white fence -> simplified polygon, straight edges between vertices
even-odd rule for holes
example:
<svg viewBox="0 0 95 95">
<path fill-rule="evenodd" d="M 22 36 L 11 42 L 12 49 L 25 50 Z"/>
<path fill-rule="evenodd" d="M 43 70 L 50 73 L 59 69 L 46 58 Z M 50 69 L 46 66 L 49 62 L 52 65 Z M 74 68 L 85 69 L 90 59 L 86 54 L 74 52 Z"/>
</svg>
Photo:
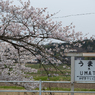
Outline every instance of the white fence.
<svg viewBox="0 0 95 95">
<path fill-rule="evenodd" d="M 41 81 L 0 81 L 0 83 L 8 83 L 19 82 L 32 83 L 30 82 L 35 83 L 39 83 L 39 90 L 0 90 L 0 92 L 39 92 L 39 95 L 42 95 L 42 92 L 48 92 L 61 93 L 71 93 L 71 95 L 74 95 L 74 93 L 95 93 L 95 91 L 71 91 L 73 90 L 69 91 L 54 91 L 42 90 L 42 83 L 70 83 L 72 85 L 71 81 L 43 81 L 39 80 Z"/>
</svg>

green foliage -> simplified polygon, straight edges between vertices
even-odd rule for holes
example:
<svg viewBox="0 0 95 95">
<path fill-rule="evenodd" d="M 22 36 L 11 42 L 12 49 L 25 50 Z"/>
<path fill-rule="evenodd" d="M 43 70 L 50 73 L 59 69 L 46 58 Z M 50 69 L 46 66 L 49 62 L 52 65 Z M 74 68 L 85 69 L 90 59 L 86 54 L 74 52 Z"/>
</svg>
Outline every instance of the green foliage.
<svg viewBox="0 0 95 95">
<path fill-rule="evenodd" d="M 12 66 L 11 68 L 5 64 L 4 65 L 5 68 L 9 68 L 9 71 L 12 71 L 13 70 Z"/>
<path fill-rule="evenodd" d="M 9 68 L 9 71 L 12 71 L 13 69 L 14 68 Z"/>
<path fill-rule="evenodd" d="M 4 64 L 5 68 L 7 68 L 7 65 Z"/>
</svg>

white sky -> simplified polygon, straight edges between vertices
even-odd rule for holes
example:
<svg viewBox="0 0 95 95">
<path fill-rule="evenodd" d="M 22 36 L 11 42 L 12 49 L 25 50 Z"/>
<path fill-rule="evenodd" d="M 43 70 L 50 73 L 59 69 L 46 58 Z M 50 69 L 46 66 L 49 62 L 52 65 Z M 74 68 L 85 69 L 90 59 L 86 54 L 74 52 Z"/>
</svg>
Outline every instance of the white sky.
<svg viewBox="0 0 95 95">
<path fill-rule="evenodd" d="M 88 36 L 89 38 L 91 35 L 95 35 L 95 4 L 95 0 L 30 0 L 31 2 L 31 6 L 37 7 L 41 8 L 48 7 L 47 11 L 51 14 L 52 13 L 58 12 L 60 9 L 60 12 L 56 15 L 55 16 L 55 17 L 59 17 L 71 15 L 90 13 L 94 13 L 94 14 L 86 15 L 76 16 L 72 16 L 61 18 L 57 18 L 52 20 L 61 21 L 62 21 L 63 26 L 66 26 L 73 22 L 73 25 L 77 26 L 75 28 L 76 33 L 77 32 L 79 31 L 83 32 L 83 34 L 89 33 Z M 19 3 L 20 5 L 19 0 L 13 0 L 15 5 L 19 5 Z M 27 0 L 21 0 L 24 1 L 29 1 Z"/>
</svg>

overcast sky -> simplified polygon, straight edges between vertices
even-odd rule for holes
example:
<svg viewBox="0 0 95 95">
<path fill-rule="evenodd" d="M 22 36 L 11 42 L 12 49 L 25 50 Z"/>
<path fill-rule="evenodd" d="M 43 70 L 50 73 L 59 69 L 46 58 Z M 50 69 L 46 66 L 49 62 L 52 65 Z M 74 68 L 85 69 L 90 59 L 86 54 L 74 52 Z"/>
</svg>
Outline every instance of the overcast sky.
<svg viewBox="0 0 95 95">
<path fill-rule="evenodd" d="M 30 0 L 31 2 L 31 6 L 37 7 L 41 8 L 48 7 L 47 11 L 51 14 L 52 13 L 58 12 L 60 9 L 60 12 L 56 15 L 54 16 L 56 17 L 60 17 L 64 16 L 62 17 L 64 18 L 60 18 L 52 19 L 58 21 L 62 21 L 63 26 L 66 26 L 73 22 L 73 25 L 77 26 L 75 28 L 76 33 L 77 32 L 79 31 L 83 32 L 83 34 L 89 33 L 88 36 L 89 38 L 91 35 L 95 35 L 95 0 Z M 89 15 L 90 14 L 85 15 L 73 16 L 68 16 L 69 15 L 83 14 L 87 14 L 85 13 L 92 13 Z M 19 5 L 19 3 L 20 5 L 19 0 L 14 0 L 14 4 Z M 21 0 L 24 1 L 29 1 L 27 0 Z M 65 16 L 67 16 L 69 17 L 64 17 Z"/>
</svg>

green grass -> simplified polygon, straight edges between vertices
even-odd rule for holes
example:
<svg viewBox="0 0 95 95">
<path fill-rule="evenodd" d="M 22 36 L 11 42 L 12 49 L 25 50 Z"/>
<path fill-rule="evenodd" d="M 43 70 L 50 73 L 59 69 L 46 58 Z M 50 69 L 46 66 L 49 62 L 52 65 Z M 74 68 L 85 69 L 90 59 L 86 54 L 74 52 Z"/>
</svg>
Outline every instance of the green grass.
<svg viewBox="0 0 95 95">
<path fill-rule="evenodd" d="M 50 75 L 51 73 L 51 77 L 49 77 L 49 80 L 54 81 L 70 81 L 71 78 L 70 77 L 71 70 L 70 69 L 66 69 L 69 67 L 71 66 L 64 65 L 67 67 L 64 69 L 63 68 L 63 64 L 62 64 L 58 66 L 57 67 L 64 73 L 62 74 L 59 70 L 55 71 L 57 70 L 52 66 L 49 64 L 48 65 L 44 65 L 47 70 Z M 28 72 L 24 74 L 28 74 L 28 76 L 33 76 L 34 79 L 37 80 L 47 81 L 48 79 L 47 73 L 46 72 L 42 66 L 40 68 L 40 64 L 26 64 L 26 67 L 30 67 L 33 68 L 38 69 L 38 72 L 36 73 L 32 73 Z M 57 74 L 60 76 L 56 76 L 56 77 L 52 74 Z M 50 69 L 51 67 L 51 70 L 48 70 L 48 67 Z M 67 73 L 70 75 L 65 75 Z M 56 66 L 56 65 L 55 64 L 55 66 Z"/>
<path fill-rule="evenodd" d="M 42 88 L 42 90 L 52 90 L 65 91 L 71 91 L 71 88 L 65 88 L 53 87 L 47 88 L 49 87 L 45 88 Z M 95 91 L 95 89 L 85 89 L 79 88 L 75 88 L 74 91 Z M 37 90 L 39 90 L 39 88 L 34 89 Z"/>
<path fill-rule="evenodd" d="M 0 86 L 0 89 L 21 89 L 19 90 L 24 89 L 26 89 L 24 87 L 16 86 Z"/>
<path fill-rule="evenodd" d="M 53 87 L 47 88 L 49 87 L 45 88 L 42 88 L 42 90 L 55 90 L 66 91 L 70 91 L 72 89 L 68 88 L 63 88 Z M 34 89 L 37 90 L 39 90 L 39 88 Z"/>
<path fill-rule="evenodd" d="M 40 64 L 27 64 L 24 66 L 34 68 L 36 69 L 39 69 Z"/>
<path fill-rule="evenodd" d="M 32 79 L 37 80 L 47 81 L 48 77 L 46 76 L 34 76 L 35 77 Z"/>
<path fill-rule="evenodd" d="M 28 63 L 24 66 L 33 68 L 38 69 L 42 69 L 43 67 L 39 65 L 41 64 L 28 64 Z M 61 70 L 69 70 L 67 68 L 71 66 L 64 65 L 67 67 L 64 69 L 63 68 L 63 64 L 60 65 L 56 67 L 59 68 Z M 48 64 L 43 66 L 45 66 L 45 68 L 51 68 L 55 69 L 52 65 Z M 55 64 L 54 66 L 56 66 Z"/>
<path fill-rule="evenodd" d="M 95 91 L 95 89 L 87 89 L 75 88 L 74 92 L 75 91 Z"/>
<path fill-rule="evenodd" d="M 68 88 L 64 88 L 54 87 L 47 88 L 49 87 L 45 88 L 45 87 L 41 89 L 43 90 L 53 90 L 66 91 L 70 91 L 72 89 Z M 26 89 L 24 87 L 14 86 L 0 86 L 0 89 L 15 89 L 16 90 L 17 89 L 22 90 Z M 74 91 L 95 91 L 95 89 L 87 89 L 79 88 L 75 88 Z M 39 88 L 34 89 L 37 90 L 39 90 Z"/>
<path fill-rule="evenodd" d="M 67 76 L 57 76 L 55 77 L 49 77 L 50 81 L 66 81 L 64 80 L 69 81 L 70 81 L 71 77 L 70 79 L 70 76 L 65 77 Z M 48 76 L 35 76 L 34 79 L 37 80 L 47 81 L 48 80 Z"/>
</svg>

